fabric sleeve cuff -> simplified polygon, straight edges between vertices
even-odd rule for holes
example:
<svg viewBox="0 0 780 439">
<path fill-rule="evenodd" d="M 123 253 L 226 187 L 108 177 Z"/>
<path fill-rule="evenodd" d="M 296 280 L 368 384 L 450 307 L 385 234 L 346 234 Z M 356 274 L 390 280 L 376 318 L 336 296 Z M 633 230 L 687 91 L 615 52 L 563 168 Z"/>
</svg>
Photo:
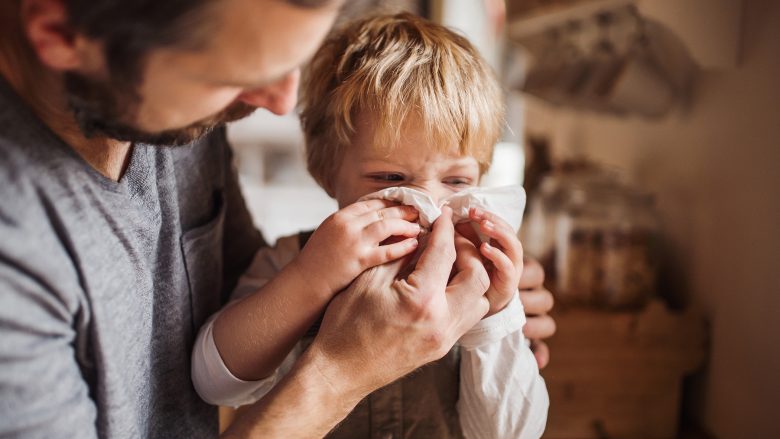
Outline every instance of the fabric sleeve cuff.
<svg viewBox="0 0 780 439">
<path fill-rule="evenodd" d="M 519 294 L 516 293 L 504 309 L 489 317 L 485 318 L 480 321 L 460 338 L 459 343 L 461 347 L 467 350 L 472 350 L 488 344 L 494 343 L 502 339 L 508 335 L 522 329 L 526 321 L 523 305 L 519 298 Z"/>
<path fill-rule="evenodd" d="M 257 381 L 244 381 L 234 376 L 226 366 L 217 349 L 213 335 L 213 329 L 214 316 L 209 320 L 201 331 L 196 342 L 196 348 L 193 354 L 202 358 L 193 358 L 192 367 L 193 380 L 196 390 L 203 400 L 215 405 L 232 406 L 239 406 L 255 402 L 268 392 L 275 385 L 279 371 L 275 371 L 271 376 Z"/>
</svg>

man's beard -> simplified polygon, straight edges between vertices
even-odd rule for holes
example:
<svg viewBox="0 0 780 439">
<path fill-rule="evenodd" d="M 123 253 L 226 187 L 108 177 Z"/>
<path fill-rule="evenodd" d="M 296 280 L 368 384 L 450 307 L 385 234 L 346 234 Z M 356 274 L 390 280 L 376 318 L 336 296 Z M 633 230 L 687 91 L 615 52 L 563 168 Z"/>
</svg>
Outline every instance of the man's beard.
<svg viewBox="0 0 780 439">
<path fill-rule="evenodd" d="M 235 102 L 217 114 L 184 127 L 152 133 L 140 130 L 124 121 L 135 119 L 140 99 L 131 85 L 110 84 L 73 73 L 67 73 L 64 78 L 65 90 L 69 106 L 81 130 L 86 137 L 105 136 L 112 139 L 154 145 L 182 145 L 190 143 L 223 124 L 243 118 L 254 112 L 256 108 L 240 102 Z"/>
</svg>

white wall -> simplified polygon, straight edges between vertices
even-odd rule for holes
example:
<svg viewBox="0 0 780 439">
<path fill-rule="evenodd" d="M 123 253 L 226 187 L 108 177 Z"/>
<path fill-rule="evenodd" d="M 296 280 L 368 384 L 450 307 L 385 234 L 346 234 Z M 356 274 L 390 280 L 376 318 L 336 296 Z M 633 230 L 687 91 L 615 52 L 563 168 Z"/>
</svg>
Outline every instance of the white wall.
<svg viewBox="0 0 780 439">
<path fill-rule="evenodd" d="M 719 438 L 761 438 L 780 437 L 780 261 L 780 131 L 780 2 L 772 0 L 745 0 L 742 28 L 741 57 L 738 68 L 701 73 L 690 106 L 658 123 L 552 111 L 531 102 L 527 122 L 530 130 L 553 133 L 557 155 L 582 152 L 597 160 L 625 169 L 638 183 L 658 193 L 666 233 L 681 282 L 676 284 L 693 303 L 706 311 L 711 323 L 711 357 L 708 369 L 694 387 L 694 407 L 706 427 Z"/>
</svg>

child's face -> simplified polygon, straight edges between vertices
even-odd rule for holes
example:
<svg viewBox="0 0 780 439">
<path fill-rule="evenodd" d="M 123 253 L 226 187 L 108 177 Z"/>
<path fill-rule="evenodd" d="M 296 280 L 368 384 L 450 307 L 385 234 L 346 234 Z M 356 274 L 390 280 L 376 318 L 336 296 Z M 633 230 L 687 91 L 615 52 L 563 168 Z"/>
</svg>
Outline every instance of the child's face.
<svg viewBox="0 0 780 439">
<path fill-rule="evenodd" d="M 369 118 L 360 117 L 356 122 L 356 130 L 352 143 L 346 150 L 333 187 L 333 194 L 341 208 L 353 203 L 363 196 L 384 188 L 397 186 L 410 187 L 426 193 L 437 203 L 443 197 L 478 184 L 480 175 L 478 162 L 472 157 L 459 155 L 454 144 L 450 153 L 440 153 L 428 144 L 423 130 L 413 124 L 404 124 L 399 142 L 388 153 L 373 147 L 371 141 L 374 137 L 374 129 Z"/>
</svg>

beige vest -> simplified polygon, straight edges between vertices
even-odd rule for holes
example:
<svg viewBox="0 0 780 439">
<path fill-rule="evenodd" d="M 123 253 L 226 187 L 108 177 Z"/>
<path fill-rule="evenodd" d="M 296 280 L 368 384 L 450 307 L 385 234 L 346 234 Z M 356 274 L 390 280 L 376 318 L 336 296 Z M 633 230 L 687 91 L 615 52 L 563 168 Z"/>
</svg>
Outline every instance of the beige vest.
<svg viewBox="0 0 780 439">
<path fill-rule="evenodd" d="M 426 439 L 463 438 L 456 406 L 459 394 L 460 353 L 456 346 L 441 359 L 424 366 L 404 377 L 370 394 L 358 404 L 352 412 L 325 437 L 336 439 Z M 302 341 L 303 348 L 308 348 L 319 330 L 319 321 L 311 327 Z M 301 249 L 312 233 L 300 233 L 299 238 Z"/>
<path fill-rule="evenodd" d="M 459 369 L 460 357 L 458 348 L 454 348 L 440 360 L 433 362 L 386 386 L 373 392 L 363 399 L 345 419 L 325 437 L 337 439 L 348 438 L 373 439 L 421 439 L 462 438 L 456 405 L 459 393 Z M 302 341 L 306 348 L 314 339 L 309 336 Z"/>
</svg>

